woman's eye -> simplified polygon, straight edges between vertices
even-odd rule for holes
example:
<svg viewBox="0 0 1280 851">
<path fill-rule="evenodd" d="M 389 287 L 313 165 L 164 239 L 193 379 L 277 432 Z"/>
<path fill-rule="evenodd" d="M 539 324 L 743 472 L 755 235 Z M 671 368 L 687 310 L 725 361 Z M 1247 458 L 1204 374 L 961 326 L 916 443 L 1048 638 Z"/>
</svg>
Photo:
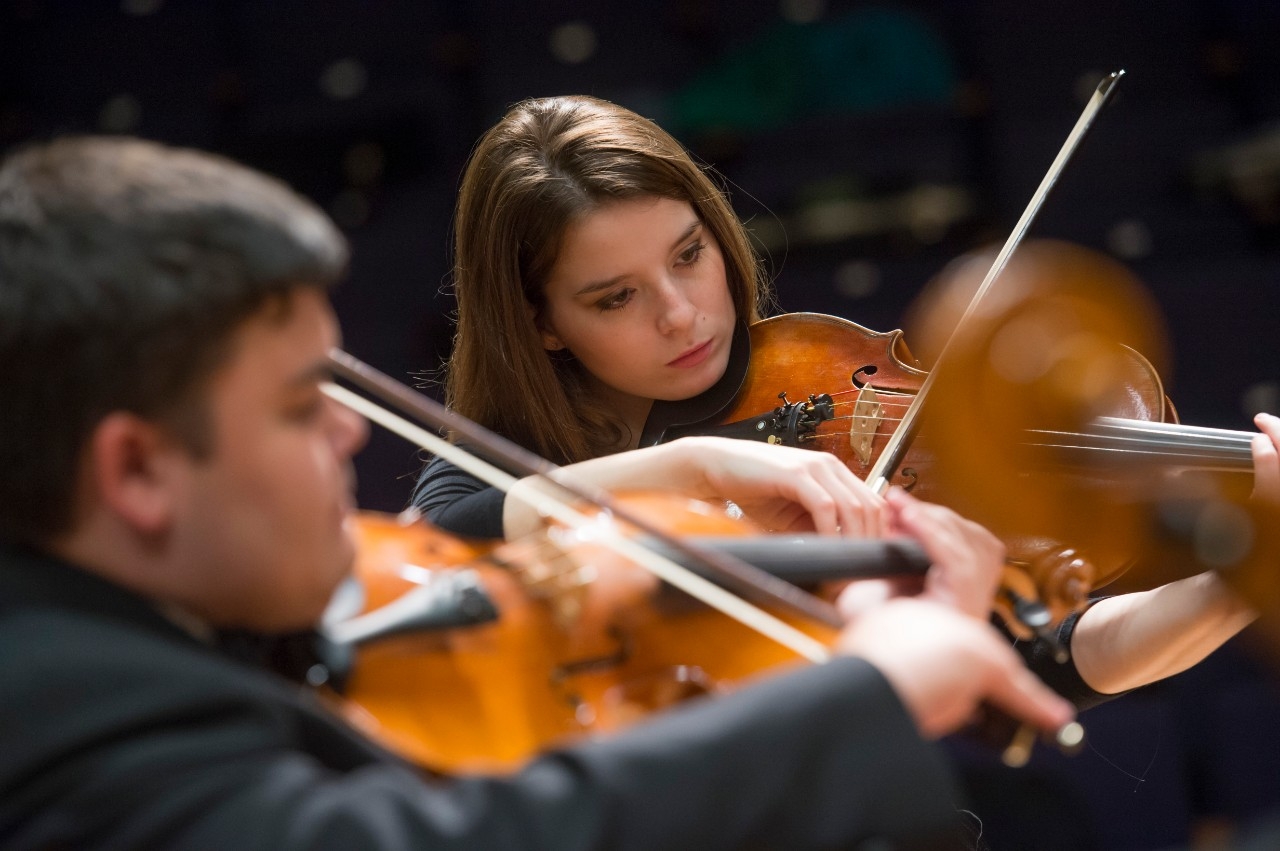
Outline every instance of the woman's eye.
<svg viewBox="0 0 1280 851">
<path fill-rule="evenodd" d="M 596 303 L 597 308 L 602 311 L 615 310 L 624 306 L 628 303 L 634 293 L 634 289 L 629 288 L 625 288 L 607 296 Z"/>
<path fill-rule="evenodd" d="M 705 242 L 699 241 L 689 245 L 679 257 L 679 262 L 684 265 L 690 265 L 696 262 L 706 247 Z"/>
</svg>

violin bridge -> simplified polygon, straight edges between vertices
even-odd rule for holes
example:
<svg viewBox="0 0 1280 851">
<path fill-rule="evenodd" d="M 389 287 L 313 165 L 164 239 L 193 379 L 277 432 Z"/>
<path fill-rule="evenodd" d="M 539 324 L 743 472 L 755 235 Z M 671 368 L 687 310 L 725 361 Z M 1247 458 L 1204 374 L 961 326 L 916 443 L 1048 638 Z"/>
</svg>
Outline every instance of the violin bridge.
<svg viewBox="0 0 1280 851">
<path fill-rule="evenodd" d="M 588 590 L 596 575 L 594 565 L 580 563 L 570 552 L 565 539 L 573 532 L 557 527 L 551 527 L 544 530 L 523 558 L 515 560 L 512 569 L 530 596 L 547 605 L 557 626 L 566 630 L 574 627 L 582 615 Z M 505 550 L 513 549 L 510 544 Z"/>
<path fill-rule="evenodd" d="M 873 441 L 882 417 L 882 406 L 873 388 L 868 384 L 860 389 L 855 403 L 850 429 L 850 447 L 863 465 L 871 463 Z"/>
</svg>

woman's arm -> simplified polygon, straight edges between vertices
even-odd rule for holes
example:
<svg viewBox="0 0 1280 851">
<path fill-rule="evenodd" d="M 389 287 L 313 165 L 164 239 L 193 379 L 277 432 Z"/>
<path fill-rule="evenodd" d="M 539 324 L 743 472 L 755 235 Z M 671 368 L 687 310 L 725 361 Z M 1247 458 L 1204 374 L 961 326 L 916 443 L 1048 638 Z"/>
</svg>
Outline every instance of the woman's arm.
<svg viewBox="0 0 1280 851">
<path fill-rule="evenodd" d="M 1251 622 L 1256 614 L 1227 588 L 1215 573 L 1203 573 L 1156 588 L 1101 600 L 1078 618 L 1071 648 L 1077 669 L 1087 685 L 1102 693 L 1115 694 L 1176 674 L 1198 663 Z"/>
<path fill-rule="evenodd" d="M 883 535 L 889 524 L 885 501 L 874 493 L 832 454 L 725 438 L 691 437 L 652 447 L 615 454 L 567 466 L 562 470 L 578 481 L 609 490 L 670 490 L 693 498 L 730 500 L 740 507 L 747 516 L 773 531 L 810 530 L 853 537 L 877 537 Z M 534 479 L 523 479 L 506 495 L 502 525 L 508 540 L 533 531 L 541 526 L 541 517 L 520 495 L 549 486 Z"/>
<path fill-rule="evenodd" d="M 1257 613 L 1232 593 L 1215 573 L 1203 573 L 1150 590 L 1101 600 L 1081 616 L 1074 635 L 1073 650 L 1076 666 L 1082 678 L 1097 691 L 1112 694 L 1133 688 L 1176 674 L 1199 662 L 1250 623 Z M 1253 498 L 1280 504 L 1280 419 L 1270 414 L 1258 414 L 1254 420 L 1261 432 L 1252 442 L 1255 479 Z"/>
<path fill-rule="evenodd" d="M 411 498 L 411 505 L 436 527 L 453 534 L 469 538 L 490 540 L 503 538 L 504 494 L 441 457 L 436 457 L 429 462 L 420 475 Z"/>
</svg>

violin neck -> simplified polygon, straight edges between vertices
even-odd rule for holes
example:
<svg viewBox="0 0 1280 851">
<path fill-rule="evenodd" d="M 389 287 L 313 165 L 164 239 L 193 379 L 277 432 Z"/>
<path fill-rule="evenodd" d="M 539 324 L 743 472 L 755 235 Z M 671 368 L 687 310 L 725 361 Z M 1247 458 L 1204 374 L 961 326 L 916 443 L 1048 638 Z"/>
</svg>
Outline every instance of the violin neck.
<svg viewBox="0 0 1280 851">
<path fill-rule="evenodd" d="M 923 575 L 929 569 L 930 561 L 918 543 L 908 539 L 880 540 L 855 540 L 814 534 L 806 535 L 787 534 L 758 536 L 695 537 L 699 547 L 729 554 L 781 579 L 797 585 L 809 585 L 838 579 L 875 578 L 908 575 Z M 645 541 L 646 545 L 676 561 L 683 561 L 679 552 L 669 550 L 661 541 Z M 689 563 L 687 567 L 695 572 L 701 571 L 697 564 Z"/>
</svg>

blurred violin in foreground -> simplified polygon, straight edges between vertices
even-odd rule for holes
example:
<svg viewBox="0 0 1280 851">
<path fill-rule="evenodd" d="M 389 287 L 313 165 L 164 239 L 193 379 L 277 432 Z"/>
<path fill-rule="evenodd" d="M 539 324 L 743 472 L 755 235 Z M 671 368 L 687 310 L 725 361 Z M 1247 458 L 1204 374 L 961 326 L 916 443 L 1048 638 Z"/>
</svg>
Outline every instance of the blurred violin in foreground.
<svg viewBox="0 0 1280 851">
<path fill-rule="evenodd" d="M 366 593 L 364 617 L 343 621 L 330 634 L 341 642 L 359 638 L 358 659 L 343 693 L 371 717 L 374 734 L 417 762 L 439 770 L 507 770 L 559 742 L 612 731 L 693 696 L 723 693 L 751 676 L 800 661 L 796 652 L 657 580 L 655 576 L 576 532 L 553 526 L 544 533 L 500 545 L 471 546 L 413 519 L 363 513 L 359 518 L 357 576 Z M 696 533 L 745 534 L 738 522 L 707 505 L 651 495 L 626 498 L 630 508 L 668 518 L 682 514 L 677 525 Z M 793 615 L 781 615 L 785 621 L 825 646 L 835 640 L 835 627 Z"/>
<path fill-rule="evenodd" d="M 694 694 L 718 693 L 746 677 L 801 660 L 824 662 L 842 621 L 830 604 L 754 565 L 765 564 L 794 581 L 923 573 L 929 565 L 919 547 L 909 541 L 852 541 L 819 535 L 768 537 L 722 508 L 660 494 L 615 496 L 580 491 L 546 462 L 462 419 L 344 354 L 330 356 L 338 373 L 369 391 L 416 409 L 438 426 L 455 429 L 523 475 L 533 472 L 565 488 L 558 498 L 533 488 L 521 494 L 544 512 L 549 524 L 536 535 L 503 544 L 469 544 L 430 528 L 416 519 L 360 514 L 356 573 L 368 597 L 331 620 L 326 631 L 333 644 L 358 654 L 345 689 L 349 713 L 365 714 L 370 733 L 434 769 L 512 769 L 539 751 L 568 737 L 607 732 Z M 362 413 L 472 468 L 505 491 L 515 478 L 339 387 L 331 385 L 325 392 Z"/>
<path fill-rule="evenodd" d="M 1076 542 L 1084 552 L 1111 554 L 1115 568 L 1100 581 L 1122 581 L 1126 588 L 1148 588 L 1205 570 L 1215 570 L 1264 613 L 1278 601 L 1269 577 L 1277 561 L 1275 505 L 1252 498 L 1252 433 L 1197 427 L 1115 412 L 1132 410 L 1143 386 L 1135 377 L 1149 370 L 1151 388 L 1158 388 L 1158 374 L 1135 350 L 1165 355 L 1165 337 L 1159 312 L 1141 284 L 1118 264 L 1077 246 L 1048 242 L 1034 245 L 1008 270 L 1014 281 L 955 337 L 936 389 L 938 404 L 923 425 L 935 448 L 937 485 L 956 496 L 958 512 L 970 511 L 997 530 L 1029 529 Z M 949 297 L 938 292 L 924 322 L 946 323 Z M 980 489 L 966 486 L 978 479 L 988 484 Z"/>
</svg>

